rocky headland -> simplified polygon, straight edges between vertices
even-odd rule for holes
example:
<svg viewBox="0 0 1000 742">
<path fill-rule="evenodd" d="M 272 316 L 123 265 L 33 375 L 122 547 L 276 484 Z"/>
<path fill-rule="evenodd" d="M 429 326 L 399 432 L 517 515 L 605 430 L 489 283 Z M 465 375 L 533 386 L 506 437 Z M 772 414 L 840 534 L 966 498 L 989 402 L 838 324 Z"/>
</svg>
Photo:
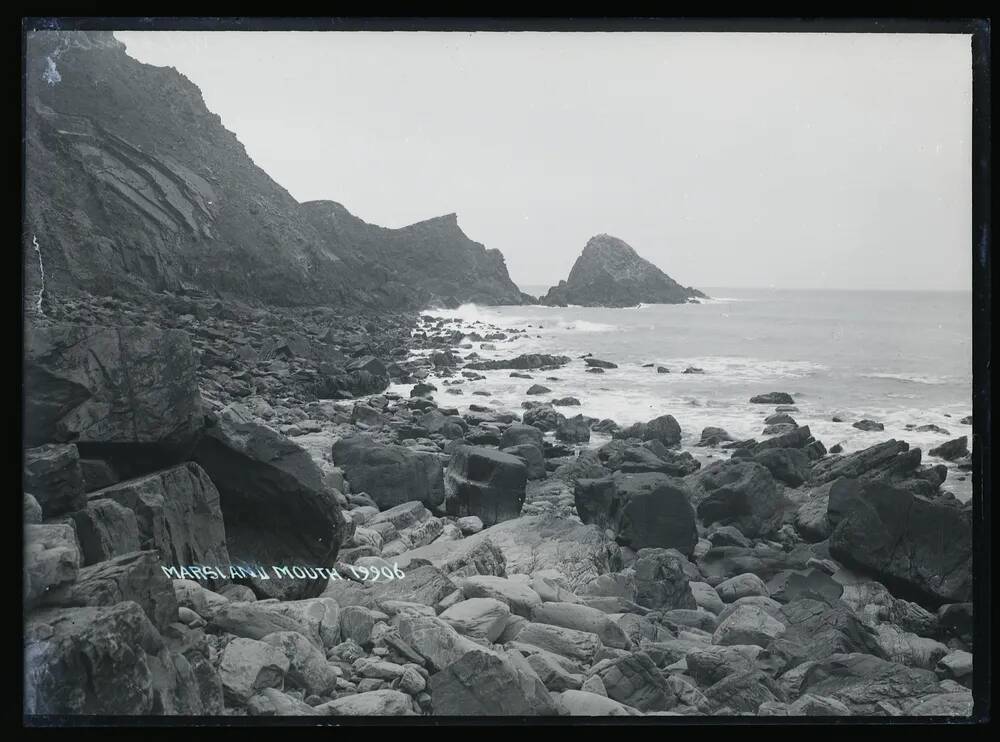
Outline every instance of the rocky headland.
<svg viewBox="0 0 1000 742">
<path fill-rule="evenodd" d="M 683 287 L 656 266 L 639 256 L 633 248 L 618 238 L 605 234 L 600 234 L 590 239 L 575 262 L 567 279 L 550 288 L 547 294 L 539 299 L 539 303 L 554 306 L 577 305 L 584 306 L 631 307 L 643 303 L 679 304 L 706 297 L 701 291 L 690 287 Z"/>
</svg>

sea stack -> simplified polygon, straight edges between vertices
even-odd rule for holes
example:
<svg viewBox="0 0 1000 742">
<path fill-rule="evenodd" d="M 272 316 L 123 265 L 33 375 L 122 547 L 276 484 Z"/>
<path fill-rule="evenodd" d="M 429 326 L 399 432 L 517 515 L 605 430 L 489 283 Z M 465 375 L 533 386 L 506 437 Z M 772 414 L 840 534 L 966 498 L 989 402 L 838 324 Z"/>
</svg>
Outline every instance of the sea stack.
<svg viewBox="0 0 1000 742">
<path fill-rule="evenodd" d="M 568 279 L 551 288 L 538 302 L 552 306 L 579 305 L 586 306 L 629 307 L 644 303 L 680 304 L 706 295 L 696 289 L 682 286 L 652 263 L 639 256 L 634 249 L 622 240 L 607 234 L 600 234 L 590 239 L 571 269 Z"/>
</svg>

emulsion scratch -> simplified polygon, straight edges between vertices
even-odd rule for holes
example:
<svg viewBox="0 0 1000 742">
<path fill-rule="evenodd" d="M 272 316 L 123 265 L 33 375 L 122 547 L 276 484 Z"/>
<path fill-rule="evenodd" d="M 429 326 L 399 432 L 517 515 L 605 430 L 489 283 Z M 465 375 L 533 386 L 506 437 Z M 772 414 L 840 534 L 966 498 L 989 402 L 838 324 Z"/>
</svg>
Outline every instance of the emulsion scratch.
<svg viewBox="0 0 1000 742">
<path fill-rule="evenodd" d="M 33 235 L 32 241 L 35 250 L 38 256 L 40 281 L 40 287 L 37 295 L 36 306 L 39 313 L 44 314 L 42 307 L 45 288 L 45 276 L 42 255 L 39 244 L 35 235 Z"/>
</svg>

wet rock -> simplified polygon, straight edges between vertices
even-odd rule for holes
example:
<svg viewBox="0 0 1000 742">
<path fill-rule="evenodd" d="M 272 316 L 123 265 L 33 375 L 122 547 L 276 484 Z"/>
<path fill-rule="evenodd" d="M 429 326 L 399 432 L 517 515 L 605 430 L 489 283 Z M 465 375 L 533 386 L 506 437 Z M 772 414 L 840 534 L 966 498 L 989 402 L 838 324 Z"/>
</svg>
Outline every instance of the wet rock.
<svg viewBox="0 0 1000 742">
<path fill-rule="evenodd" d="M 884 424 L 868 419 L 863 419 L 852 424 L 852 427 L 861 430 L 870 432 L 873 431 L 884 431 Z"/>
<path fill-rule="evenodd" d="M 577 511 L 583 523 L 593 523 L 604 529 L 610 529 L 619 543 L 638 550 L 647 547 L 677 548 L 682 554 L 691 555 L 697 540 L 694 511 L 690 502 L 690 495 L 682 481 L 663 474 L 617 474 L 599 479 L 579 479 L 575 486 L 574 495 Z"/>
<path fill-rule="evenodd" d="M 971 596 L 972 530 L 970 509 L 909 493 L 878 482 L 862 482 L 854 495 L 837 504 L 842 514 L 830 538 L 830 553 L 836 559 L 874 575 L 891 588 L 895 586 L 900 595 L 935 605 L 969 600 Z M 835 502 L 831 491 L 830 507 L 834 508 Z"/>
<path fill-rule="evenodd" d="M 754 461 L 764 466 L 770 472 L 774 479 L 791 487 L 798 487 L 810 478 L 811 461 L 808 455 L 801 449 L 779 448 L 773 448 L 761 451 L 753 456 Z"/>
<path fill-rule="evenodd" d="M 690 476 L 687 480 L 692 484 L 693 499 L 697 504 L 697 516 L 706 525 L 717 523 L 736 526 L 746 537 L 764 536 L 777 528 L 781 518 L 781 498 L 770 472 L 764 467 L 754 462 L 739 460 L 730 460 L 723 462 L 718 462 Z"/>
<path fill-rule="evenodd" d="M 750 403 L 755 404 L 784 405 L 790 405 L 794 404 L 794 400 L 790 394 L 783 392 L 771 392 L 766 394 L 756 395 L 750 399 Z"/>
<path fill-rule="evenodd" d="M 573 417 L 564 419 L 558 424 L 556 431 L 556 438 L 561 441 L 572 443 L 582 443 L 589 442 L 590 438 L 590 426 L 592 419 L 581 415 L 577 415 Z"/>
<path fill-rule="evenodd" d="M 396 445 L 384 445 L 364 436 L 356 435 L 336 441 L 332 453 L 334 461 L 342 467 L 353 491 L 365 492 L 383 509 L 411 501 L 420 501 L 430 508 L 439 505 L 444 501 L 443 468 L 437 456 Z"/>
<path fill-rule="evenodd" d="M 949 461 L 953 461 L 969 455 L 967 435 L 951 440 L 937 447 L 933 448 L 928 451 L 929 455 L 938 457 Z"/>
<path fill-rule="evenodd" d="M 512 455 L 481 447 L 462 446 L 453 452 L 445 477 L 445 508 L 449 515 L 462 517 L 476 515 L 488 526 L 518 517 L 524 502 L 527 477 L 527 468 L 522 460 Z"/>
<path fill-rule="evenodd" d="M 616 433 L 614 437 L 624 439 L 635 438 L 645 441 L 657 440 L 668 447 L 680 445 L 681 429 L 675 418 L 670 415 L 664 415 L 644 423 L 636 423 Z"/>
</svg>

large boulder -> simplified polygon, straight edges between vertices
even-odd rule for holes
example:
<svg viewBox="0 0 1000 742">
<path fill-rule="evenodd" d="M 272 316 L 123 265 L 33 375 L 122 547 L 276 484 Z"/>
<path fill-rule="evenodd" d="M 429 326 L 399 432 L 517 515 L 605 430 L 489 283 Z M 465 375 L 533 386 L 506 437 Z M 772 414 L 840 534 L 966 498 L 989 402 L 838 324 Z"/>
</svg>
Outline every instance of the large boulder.
<svg viewBox="0 0 1000 742">
<path fill-rule="evenodd" d="M 878 716 L 905 715 L 928 696 L 945 693 L 933 671 L 908 667 L 865 653 L 834 654 L 825 660 L 809 664 L 796 688 L 800 695 L 807 693 L 836 699 L 845 703 L 853 715 Z"/>
<path fill-rule="evenodd" d="M 320 469 L 303 448 L 274 430 L 255 421 L 247 408 L 234 404 L 225 408 L 197 445 L 195 457 L 219 488 L 229 554 L 234 564 L 293 566 L 315 569 L 332 567 L 344 535 L 344 519 L 334 492 L 325 487 Z M 286 599 L 313 597 L 323 591 L 326 579 L 291 579 L 275 576 L 268 580 L 251 577 L 242 578 L 259 596 Z"/>
<path fill-rule="evenodd" d="M 141 539 L 137 517 L 134 511 L 109 498 L 100 498 L 88 502 L 86 507 L 70 514 L 73 521 L 80 546 L 83 564 L 89 565 L 141 549 Z"/>
<path fill-rule="evenodd" d="M 197 377 L 198 363 L 186 331 L 143 327 L 96 328 L 83 325 L 58 325 L 29 328 L 25 336 L 25 436 L 30 446 L 50 442 L 75 442 L 79 444 L 149 444 L 181 454 L 196 436 L 204 421 Z"/>
<path fill-rule="evenodd" d="M 224 523 L 219 494 L 213 482 L 199 465 L 189 462 L 142 477 L 122 482 L 89 494 L 88 510 L 95 509 L 89 514 L 74 514 L 74 520 L 82 525 L 81 540 L 88 556 L 96 556 L 103 552 L 117 549 L 108 543 L 127 538 L 124 533 L 102 540 L 99 526 L 92 529 L 87 523 L 95 513 L 107 513 L 112 509 L 101 501 L 111 501 L 135 513 L 141 549 L 157 549 L 164 566 L 178 568 L 189 565 L 208 565 L 226 567 L 230 564 L 230 553 L 227 544 L 227 527 Z M 128 516 L 123 516 L 123 522 L 128 522 Z"/>
<path fill-rule="evenodd" d="M 842 498 L 835 499 L 831 491 L 830 508 L 837 507 L 839 520 L 830 538 L 830 554 L 848 565 L 872 574 L 899 596 L 934 606 L 970 601 L 972 594 L 972 509 L 938 498 L 928 498 L 898 489 L 879 481 L 862 481 L 852 488 L 847 484 Z"/>
<path fill-rule="evenodd" d="M 222 654 L 219 668 L 226 700 L 231 704 L 239 706 L 246 704 L 255 693 L 264 688 L 283 688 L 285 676 L 290 666 L 289 660 L 281 649 L 265 642 L 246 638 L 235 638 L 227 644 Z"/>
<path fill-rule="evenodd" d="M 634 567 L 636 594 L 635 601 L 640 605 L 654 610 L 667 611 L 677 609 L 695 609 L 697 605 L 685 571 L 686 560 L 675 549 L 647 548 L 638 551 Z"/>
<path fill-rule="evenodd" d="M 25 450 L 22 486 L 25 492 L 31 493 L 41 507 L 45 517 L 50 517 L 83 507 L 86 501 L 83 478 L 77 446 L 73 444 L 49 444 Z"/>
<path fill-rule="evenodd" d="M 555 716 L 557 712 L 554 702 L 536 673 L 517 651 L 502 653 L 479 649 L 469 652 L 430 677 L 428 685 L 434 714 L 460 716 L 493 715 L 534 716 Z"/>
<path fill-rule="evenodd" d="M 624 439 L 635 438 L 645 441 L 658 441 L 668 447 L 680 445 L 681 429 L 675 418 L 670 415 L 663 415 L 646 422 L 636 423 L 615 433 L 613 437 Z"/>
<path fill-rule="evenodd" d="M 479 517 L 485 526 L 489 526 L 519 517 L 524 502 L 527 479 L 527 467 L 520 458 L 488 448 L 469 446 L 461 446 L 452 453 L 445 476 L 445 509 L 449 515 L 461 517 L 474 515 Z"/>
<path fill-rule="evenodd" d="M 334 462 L 342 468 L 353 492 L 363 492 L 369 495 L 381 509 L 389 508 L 405 502 L 419 500 L 432 509 L 444 501 L 444 491 L 441 462 L 435 454 L 416 450 L 396 445 L 384 445 L 365 436 L 356 435 L 337 441 L 333 446 L 332 454 Z"/>
<path fill-rule="evenodd" d="M 773 477 L 767 469 L 758 463 L 736 459 L 713 464 L 688 478 L 693 488 L 693 496 L 697 504 L 697 513 L 703 524 L 733 525 L 750 538 L 765 536 L 780 526 L 782 501 Z"/>
<path fill-rule="evenodd" d="M 162 649 L 162 640 L 139 605 L 133 602 L 122 602 L 111 606 L 99 607 L 49 608 L 32 613 L 27 617 L 24 635 L 24 713 L 29 714 L 60 714 L 145 715 L 154 712 L 155 693 L 149 657 Z"/>
<path fill-rule="evenodd" d="M 691 505 L 689 492 L 683 481 L 660 473 L 630 474 L 616 473 L 611 476 L 598 479 L 581 479 L 576 482 L 574 493 L 577 512 L 583 523 L 593 523 L 603 529 L 610 529 L 620 544 L 636 549 L 648 547 L 675 548 L 687 556 L 692 555 L 697 539 L 695 512 Z"/>
<path fill-rule="evenodd" d="M 139 605 L 156 628 L 162 631 L 178 620 L 178 605 L 173 586 L 169 578 L 162 571 L 155 551 L 141 551 L 123 555 L 80 569 L 74 582 L 55 589 L 46 596 L 45 603 L 64 607 L 77 606 L 109 606 L 126 601 L 133 601 Z"/>
<path fill-rule="evenodd" d="M 813 465 L 811 480 L 817 483 L 832 482 L 842 477 L 857 478 L 866 475 L 879 475 L 897 466 L 901 460 L 906 460 L 906 456 L 909 452 L 909 445 L 904 441 L 892 439 L 850 454 L 830 456 Z"/>
</svg>

